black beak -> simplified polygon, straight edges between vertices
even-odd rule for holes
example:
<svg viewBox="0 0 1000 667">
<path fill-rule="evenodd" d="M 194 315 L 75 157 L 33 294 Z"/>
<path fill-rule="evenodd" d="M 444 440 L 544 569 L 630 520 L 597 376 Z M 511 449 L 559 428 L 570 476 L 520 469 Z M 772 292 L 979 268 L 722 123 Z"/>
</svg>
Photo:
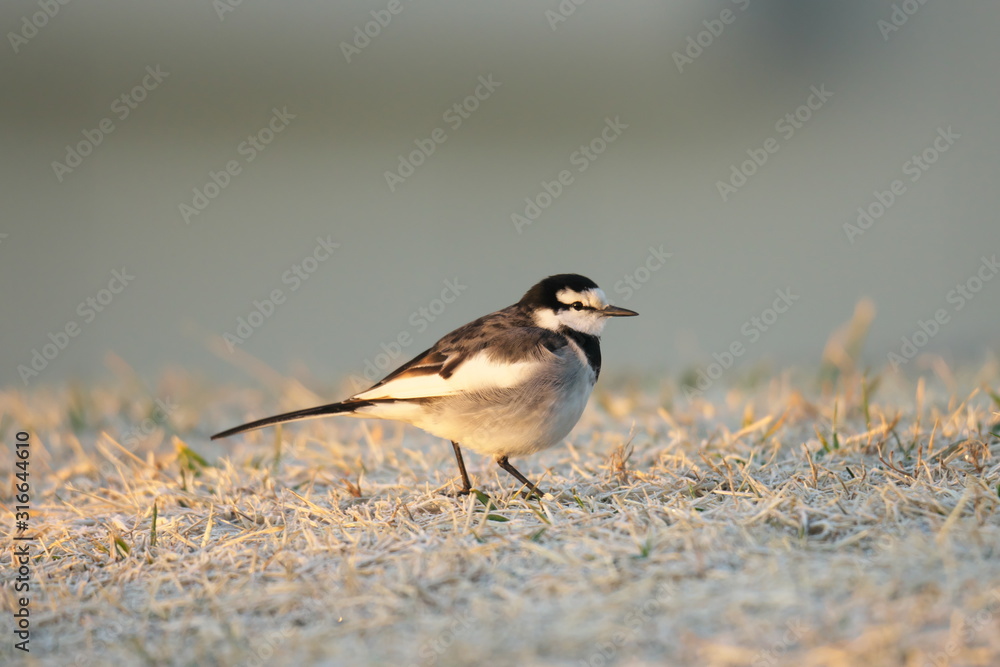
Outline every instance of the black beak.
<svg viewBox="0 0 1000 667">
<path fill-rule="evenodd" d="M 627 309 L 609 305 L 600 312 L 607 317 L 621 317 L 638 316 L 637 312 Z"/>
</svg>

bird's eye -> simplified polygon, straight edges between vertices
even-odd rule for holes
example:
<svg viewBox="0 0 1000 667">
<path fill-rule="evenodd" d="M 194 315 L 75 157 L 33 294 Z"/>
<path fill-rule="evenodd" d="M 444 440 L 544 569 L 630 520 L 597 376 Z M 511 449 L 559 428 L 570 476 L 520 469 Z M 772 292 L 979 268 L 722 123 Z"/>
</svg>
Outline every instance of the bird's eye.
<svg viewBox="0 0 1000 667">
<path fill-rule="evenodd" d="M 575 310 L 579 311 L 584 309 L 584 304 L 583 306 L 582 302 L 577 301 L 572 304 L 572 308 Z"/>
</svg>

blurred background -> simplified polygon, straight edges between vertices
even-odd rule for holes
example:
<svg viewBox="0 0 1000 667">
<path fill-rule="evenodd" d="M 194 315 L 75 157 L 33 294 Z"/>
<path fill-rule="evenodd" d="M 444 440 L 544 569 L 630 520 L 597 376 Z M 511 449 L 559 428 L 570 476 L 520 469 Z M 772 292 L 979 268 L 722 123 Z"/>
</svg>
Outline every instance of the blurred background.
<svg viewBox="0 0 1000 667">
<path fill-rule="evenodd" d="M 881 368 L 908 338 L 916 351 L 979 363 L 999 348 L 1000 281 L 987 261 L 1000 251 L 998 215 L 999 4 L 983 3 L 750 0 L 706 2 L 388 2 L 69 2 L 11 0 L 1 4 L 3 89 L 2 166 L 0 385 L 22 388 L 72 378 L 90 381 L 106 374 L 109 351 L 152 380 L 169 367 L 194 368 L 208 377 L 250 383 L 239 360 L 244 352 L 279 371 L 331 383 L 396 366 L 469 319 L 512 303 L 535 281 L 554 272 L 582 272 L 602 285 L 612 301 L 641 312 L 640 319 L 613 322 L 604 335 L 608 370 L 679 374 L 706 366 L 737 342 L 746 349 L 734 363 L 818 364 L 828 337 L 867 296 L 877 311 L 865 349 L 866 362 Z"/>
</svg>

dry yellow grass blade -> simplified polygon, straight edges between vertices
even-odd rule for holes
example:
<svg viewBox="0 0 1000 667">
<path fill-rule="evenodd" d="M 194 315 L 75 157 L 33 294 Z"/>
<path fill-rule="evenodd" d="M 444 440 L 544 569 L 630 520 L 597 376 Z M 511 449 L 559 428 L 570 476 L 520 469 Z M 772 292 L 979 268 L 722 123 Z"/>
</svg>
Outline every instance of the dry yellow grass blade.
<svg viewBox="0 0 1000 667">
<path fill-rule="evenodd" d="M 994 400 L 1000 381 L 949 369 L 946 381 L 908 382 L 896 376 L 862 384 L 843 353 L 836 357 L 840 390 L 809 381 L 726 387 L 725 400 L 661 403 L 654 396 L 679 396 L 676 387 L 648 394 L 604 388 L 566 444 L 518 464 L 551 494 L 527 502 L 489 460 L 469 458 L 469 469 L 481 497 L 448 498 L 457 481 L 450 446 L 414 430 L 347 420 L 312 421 L 219 444 L 206 440 L 213 427 L 258 408 L 247 395 L 171 381 L 177 414 L 201 416 L 160 423 L 142 439 L 126 440 L 136 425 L 123 415 L 146 415 L 149 402 L 114 387 L 97 387 L 82 397 L 60 389 L 0 392 L 3 423 L 31 424 L 40 459 L 33 473 L 32 650 L 27 664 L 214 665 L 773 665 L 1000 665 L 1000 405 Z M 0 607 L 15 609 L 9 556 L 0 572 Z M 1 532 L 9 540 L 14 508 L 9 492 L 0 498 Z M 10 428 L 0 443 L 4 475 L 12 474 Z M 201 405 L 213 394 L 233 415 Z M 293 404 L 300 390 L 291 387 L 274 403 Z M 4 665 L 16 659 L 9 643 L 0 650 Z"/>
</svg>

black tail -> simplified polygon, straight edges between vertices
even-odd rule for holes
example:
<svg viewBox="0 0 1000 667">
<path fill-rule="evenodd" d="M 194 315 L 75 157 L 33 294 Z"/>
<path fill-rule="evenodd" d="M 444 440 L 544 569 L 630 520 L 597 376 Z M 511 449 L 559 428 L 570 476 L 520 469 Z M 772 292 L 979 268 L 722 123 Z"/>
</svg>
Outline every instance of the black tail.
<svg viewBox="0 0 1000 667">
<path fill-rule="evenodd" d="M 221 432 L 211 436 L 212 440 L 223 438 L 272 425 L 303 420 L 336 414 L 349 413 L 361 407 L 373 405 L 371 401 L 350 401 L 320 406 L 281 414 L 244 424 Z"/>
</svg>

